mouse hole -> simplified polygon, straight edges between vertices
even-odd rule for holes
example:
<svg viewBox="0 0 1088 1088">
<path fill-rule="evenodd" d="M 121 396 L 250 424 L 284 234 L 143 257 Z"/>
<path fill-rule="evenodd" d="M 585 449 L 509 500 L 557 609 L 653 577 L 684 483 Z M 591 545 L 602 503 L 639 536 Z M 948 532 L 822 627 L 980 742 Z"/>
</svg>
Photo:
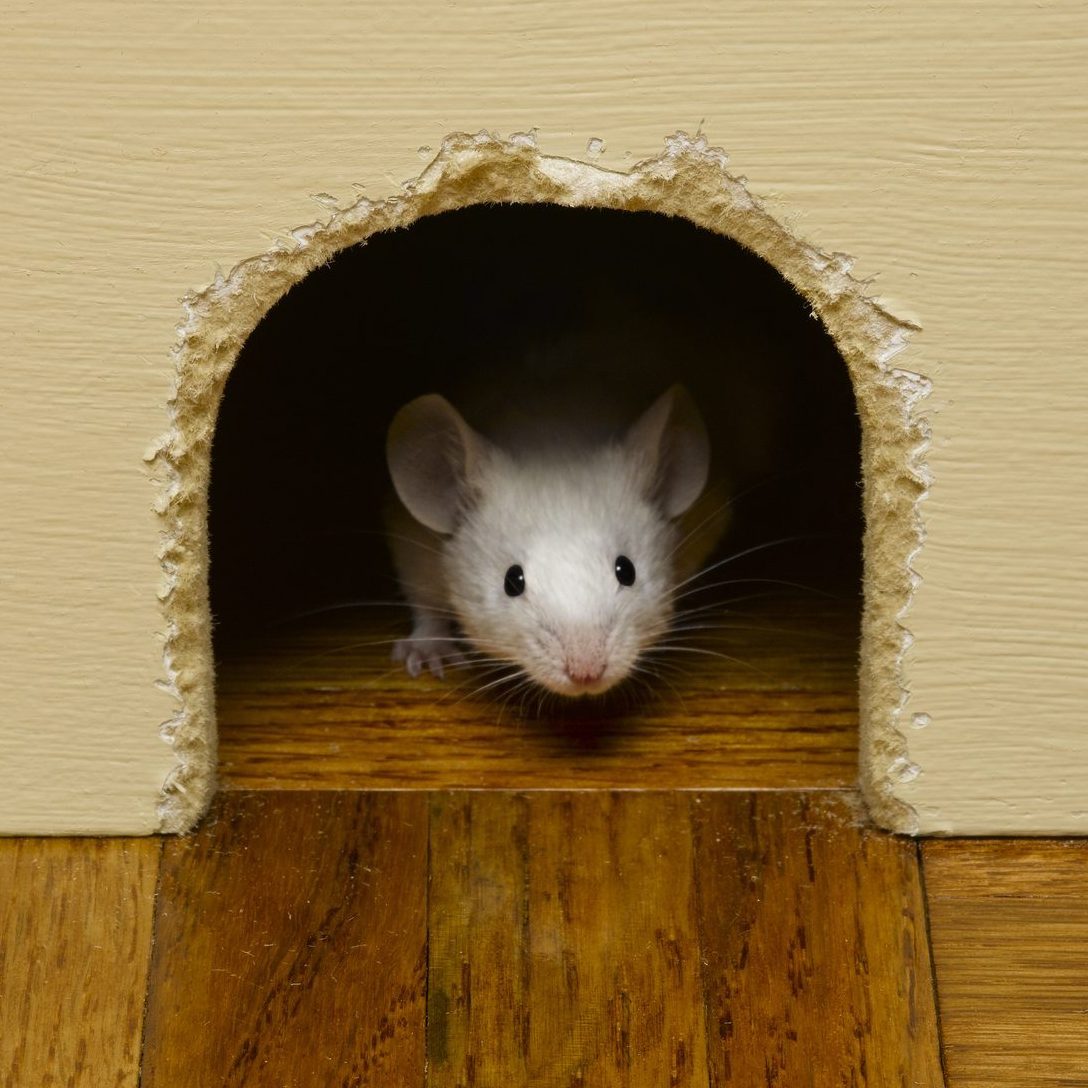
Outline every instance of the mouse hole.
<svg viewBox="0 0 1088 1088">
<path fill-rule="evenodd" d="M 268 312 L 245 342 L 225 388 L 213 444 L 209 514 L 211 606 L 222 645 L 312 610 L 399 598 L 382 515 L 391 490 L 385 459 L 385 431 L 398 408 L 422 394 L 439 391 L 460 407 L 467 388 L 479 429 L 532 427 L 547 410 L 579 414 L 583 397 L 595 412 L 612 399 L 636 414 L 673 382 L 689 389 L 710 433 L 717 499 L 729 520 L 728 532 L 707 562 L 729 561 L 690 584 L 698 607 L 733 604 L 741 595 L 791 596 L 770 578 L 808 586 L 815 592 L 791 603 L 800 613 L 824 591 L 857 601 L 860 593 L 862 517 L 859 419 L 847 366 L 809 304 L 771 266 L 729 238 L 661 213 L 498 204 L 446 212 L 342 250 L 298 284 Z M 708 585 L 727 581 L 747 589 L 716 593 Z M 620 408 L 602 427 L 622 427 L 625 414 Z"/>
<path fill-rule="evenodd" d="M 297 254 L 269 255 L 241 275 L 251 286 L 243 308 L 227 290 L 197 300 L 179 356 L 178 430 L 168 454 L 182 482 L 168 501 L 172 669 L 192 689 L 181 739 L 219 728 L 221 781 L 238 787 L 471 787 L 826 788 L 854 783 L 859 761 L 859 719 L 882 723 L 860 747 L 862 760 L 881 762 L 893 750 L 903 610 L 910 596 L 909 558 L 919 541 L 916 503 L 924 489 L 916 459 L 922 436 L 903 380 L 889 365 L 907 331 L 867 301 L 842 260 L 818 254 L 792 237 L 752 202 L 716 159 L 693 147 L 614 177 L 586 163 L 595 185 L 588 190 L 543 167 L 536 149 L 499 143 L 460 160 L 447 149 L 446 181 L 315 232 Z M 622 433 L 623 421 L 676 382 L 688 389 L 711 438 L 713 483 L 683 531 L 727 521 L 727 528 L 681 587 L 671 630 L 634 680 L 601 699 L 564 700 L 504 679 L 501 662 L 457 659 L 459 630 L 436 613 L 432 644 L 451 650 L 438 678 L 423 660 L 413 677 L 395 657 L 411 622 L 388 546 L 385 432 L 399 407 L 428 392 L 455 402 L 471 389 L 466 416 L 476 427 L 539 426 L 556 403 L 610 405 L 615 417 L 593 408 L 603 433 Z"/>
</svg>

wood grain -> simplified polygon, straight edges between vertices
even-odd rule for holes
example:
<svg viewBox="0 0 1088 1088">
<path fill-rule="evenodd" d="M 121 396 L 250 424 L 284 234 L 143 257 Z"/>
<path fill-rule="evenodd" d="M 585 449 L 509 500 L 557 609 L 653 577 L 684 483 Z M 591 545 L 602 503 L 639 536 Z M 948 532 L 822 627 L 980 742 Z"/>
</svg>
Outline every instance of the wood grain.
<svg viewBox="0 0 1088 1088">
<path fill-rule="evenodd" d="M 153 908 L 160 842 L 152 840 L 50 840 L 30 839 L 0 840 L 0 1082 L 6 1088 L 31 1088 L 50 1085 L 133 1088 L 138 1084 L 145 989 L 151 950 Z"/>
<path fill-rule="evenodd" d="M 776 792 L 494 792 L 340 794 L 238 791 L 227 794 L 195 837 L 176 840 L 0 840 L 0 1086 L 138 1084 L 145 987 L 144 1086 L 357 1084 L 476 1085 L 797 1085 L 943 1085 L 916 844 L 862 827 L 849 794 Z M 922 844 L 949 1088 L 1073 1088 L 1088 1085 L 1088 846 L 1084 842 L 948 840 Z M 160 848 L 163 852 L 154 959 L 150 940 Z"/>
<path fill-rule="evenodd" d="M 700 928 L 707 1005 L 711 1085 L 765 1085 L 769 1088 L 834 1085 L 942 1086 L 943 1082 L 922 896 L 915 844 L 861 827 L 851 806 L 843 800 L 764 792 L 760 794 L 703 794 L 693 799 Z"/>
<path fill-rule="evenodd" d="M 327 193 L 347 205 L 361 186 L 373 202 L 395 195 L 452 128 L 533 129 L 548 154 L 582 160 L 593 136 L 606 144 L 600 163 L 617 171 L 661 148 L 665 134 L 699 126 L 776 215 L 815 247 L 856 257 L 855 271 L 896 313 L 917 314 L 925 330 L 893 364 L 933 379 L 931 471 L 937 485 L 923 506 L 928 542 L 916 565 L 923 581 L 908 623 L 916 639 L 903 667 L 913 706 L 940 727 L 912 735 L 911 759 L 925 768 L 903 795 L 957 827 L 1083 827 L 1088 780 L 1084 622 L 1088 584 L 1082 577 L 1088 533 L 1088 368 L 1084 368 L 1085 213 L 1084 6 L 1075 0 L 874 4 L 866 0 L 821 0 L 782 11 L 754 0 L 725 4 L 550 1 L 544 4 L 322 6 L 193 0 L 180 27 L 176 5 L 57 1 L 6 6 L 0 69 L 4 261 L 2 300 L 6 355 L 3 436 L 0 716 L 10 739 L 0 766 L 0 822 L 6 829 L 151 825 L 169 753 L 152 727 L 175 709 L 154 683 L 162 677 L 161 524 L 147 514 L 152 495 L 138 462 L 148 440 L 166 428 L 180 296 L 277 244 L 276 234 L 327 216 Z"/>
<path fill-rule="evenodd" d="M 389 660 L 389 641 L 403 633 L 404 614 L 393 612 L 374 619 L 328 618 L 225 650 L 218 668 L 221 778 L 227 788 L 415 788 L 712 787 L 836 788 L 852 784 L 857 774 L 857 601 L 809 597 L 752 606 L 742 630 L 726 631 L 696 644 L 708 654 L 694 654 L 652 694 L 629 705 L 621 699 L 605 711 L 592 704 L 537 716 L 535 700 L 509 706 L 472 691 L 483 681 L 453 674 L 447 681 L 409 677 Z"/>
<path fill-rule="evenodd" d="M 933 951 L 936 966 L 949 1088 L 990 1088 L 995 1085 L 1015 1085 L 1019 1088 L 1071 1088 L 1088 1086 L 1088 842 L 960 841 L 927 841 L 923 849 Z"/>
<path fill-rule="evenodd" d="M 423 1075 L 427 826 L 426 805 L 419 795 L 391 794 L 226 795 L 196 836 L 166 843 L 149 998 L 143 1088 L 219 1085 L 420 1085 Z"/>
<path fill-rule="evenodd" d="M 687 798 L 678 794 L 592 792 L 569 794 L 453 794 L 438 797 L 432 809 L 431 962 L 429 997 L 429 1085 L 447 1087 L 475 1085 L 706 1085 L 706 1055 Z"/>
</svg>

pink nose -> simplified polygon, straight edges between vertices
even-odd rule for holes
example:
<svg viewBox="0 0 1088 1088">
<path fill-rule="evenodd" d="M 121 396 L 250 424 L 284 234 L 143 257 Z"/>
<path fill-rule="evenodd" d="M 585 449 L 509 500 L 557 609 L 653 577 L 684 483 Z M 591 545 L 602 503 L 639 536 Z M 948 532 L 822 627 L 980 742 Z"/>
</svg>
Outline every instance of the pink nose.
<svg viewBox="0 0 1088 1088">
<path fill-rule="evenodd" d="M 566 665 L 566 674 L 573 683 L 591 684 L 600 680 L 605 670 L 604 662 L 568 661 Z"/>
</svg>

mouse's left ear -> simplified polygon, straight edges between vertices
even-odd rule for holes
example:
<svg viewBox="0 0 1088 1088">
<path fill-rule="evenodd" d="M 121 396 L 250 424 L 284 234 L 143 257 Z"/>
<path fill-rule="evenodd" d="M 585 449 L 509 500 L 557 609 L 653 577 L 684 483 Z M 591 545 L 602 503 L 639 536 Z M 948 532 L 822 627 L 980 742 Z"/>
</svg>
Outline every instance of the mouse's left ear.
<svg viewBox="0 0 1088 1088">
<path fill-rule="evenodd" d="M 706 485 L 710 461 L 710 447 L 705 424 L 691 396 L 683 386 L 676 384 L 662 394 L 631 427 L 625 439 L 627 450 L 646 474 L 649 490 L 669 518 L 679 517 L 696 501 Z"/>
</svg>

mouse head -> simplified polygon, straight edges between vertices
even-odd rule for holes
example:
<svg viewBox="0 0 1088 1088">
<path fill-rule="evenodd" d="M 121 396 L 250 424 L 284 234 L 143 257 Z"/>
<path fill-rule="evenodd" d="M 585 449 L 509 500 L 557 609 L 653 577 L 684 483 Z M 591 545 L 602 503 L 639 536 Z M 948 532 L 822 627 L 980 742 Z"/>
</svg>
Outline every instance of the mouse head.
<svg viewBox="0 0 1088 1088">
<path fill-rule="evenodd" d="M 709 471 L 709 446 L 703 421 L 685 389 L 675 385 L 660 397 L 619 440 L 595 449 L 572 449 L 557 440 L 555 449 L 521 458 L 499 448 L 473 430 L 447 400 L 435 394 L 421 397 L 402 408 L 389 429 L 387 453 L 392 480 L 403 505 L 419 522 L 445 537 L 441 560 L 449 599 L 468 637 L 479 648 L 518 665 L 531 678 L 550 691 L 569 696 L 601 693 L 637 671 L 639 655 L 665 633 L 672 613 L 678 531 L 676 521 L 701 495 Z"/>
</svg>

